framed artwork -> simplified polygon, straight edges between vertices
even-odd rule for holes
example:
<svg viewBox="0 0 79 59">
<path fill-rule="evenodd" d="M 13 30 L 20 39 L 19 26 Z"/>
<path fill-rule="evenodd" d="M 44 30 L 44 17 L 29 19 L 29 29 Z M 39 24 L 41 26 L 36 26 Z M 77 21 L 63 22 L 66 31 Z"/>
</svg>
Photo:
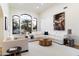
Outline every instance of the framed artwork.
<svg viewBox="0 0 79 59">
<path fill-rule="evenodd" d="M 60 12 L 62 13 L 59 13 L 55 15 L 54 16 L 54 30 L 61 30 L 59 31 L 64 30 L 65 30 L 65 12 Z"/>
</svg>

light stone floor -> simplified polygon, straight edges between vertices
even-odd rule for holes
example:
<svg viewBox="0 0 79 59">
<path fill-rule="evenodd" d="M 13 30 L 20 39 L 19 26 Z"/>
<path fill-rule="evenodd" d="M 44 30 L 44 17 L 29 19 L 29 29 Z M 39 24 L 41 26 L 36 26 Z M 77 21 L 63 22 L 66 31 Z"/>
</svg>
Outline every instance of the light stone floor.
<svg viewBox="0 0 79 59">
<path fill-rule="evenodd" d="M 58 43 L 52 43 L 53 45 L 48 47 L 40 46 L 38 41 L 34 42 L 29 42 L 29 48 L 28 46 L 29 50 L 30 51 L 23 53 L 22 52 L 22 56 L 79 56 L 79 50 L 74 48 L 62 45 L 56 44 Z"/>
</svg>

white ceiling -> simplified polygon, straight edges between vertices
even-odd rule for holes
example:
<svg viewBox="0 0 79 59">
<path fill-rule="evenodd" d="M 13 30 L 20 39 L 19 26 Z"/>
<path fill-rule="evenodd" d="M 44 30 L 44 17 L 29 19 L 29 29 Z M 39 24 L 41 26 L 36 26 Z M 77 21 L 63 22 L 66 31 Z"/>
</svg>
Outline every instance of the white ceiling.
<svg viewBox="0 0 79 59">
<path fill-rule="evenodd" d="M 56 4 L 54 3 L 11 3 L 9 4 L 11 9 L 14 9 L 18 10 L 16 9 L 23 10 L 28 10 L 32 12 L 39 13 L 40 13 L 44 11 L 54 5 Z"/>
</svg>

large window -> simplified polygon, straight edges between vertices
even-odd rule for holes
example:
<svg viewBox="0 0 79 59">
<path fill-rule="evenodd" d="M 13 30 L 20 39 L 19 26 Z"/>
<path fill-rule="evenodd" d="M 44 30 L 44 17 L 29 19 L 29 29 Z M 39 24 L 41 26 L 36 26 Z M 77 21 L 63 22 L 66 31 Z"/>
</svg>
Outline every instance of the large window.
<svg viewBox="0 0 79 59">
<path fill-rule="evenodd" d="M 21 17 L 21 33 L 29 32 L 30 34 L 32 31 L 32 16 L 31 16 L 27 14 L 22 14 Z"/>
<path fill-rule="evenodd" d="M 13 26 L 13 34 L 20 34 L 21 33 L 22 34 L 26 32 L 29 32 L 30 33 L 37 30 L 37 18 L 33 18 L 31 15 L 25 14 L 21 14 L 20 18 L 18 15 L 13 15 L 12 19 L 13 21 L 12 20 Z"/>
<path fill-rule="evenodd" d="M 12 18 L 12 33 L 15 34 L 20 34 L 20 17 L 18 15 L 14 15 Z"/>
</svg>

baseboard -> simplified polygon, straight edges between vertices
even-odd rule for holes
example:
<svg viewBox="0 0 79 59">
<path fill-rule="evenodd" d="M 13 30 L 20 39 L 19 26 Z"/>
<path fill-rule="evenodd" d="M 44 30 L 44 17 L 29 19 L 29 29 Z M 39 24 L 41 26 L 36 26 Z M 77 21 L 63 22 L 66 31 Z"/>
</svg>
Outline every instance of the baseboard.
<svg viewBox="0 0 79 59">
<path fill-rule="evenodd" d="M 24 50 L 19 53 L 24 53 L 30 51 L 28 50 Z M 6 56 L 10 56 L 14 54 L 6 54 L 8 55 L 3 55 Z"/>
</svg>

